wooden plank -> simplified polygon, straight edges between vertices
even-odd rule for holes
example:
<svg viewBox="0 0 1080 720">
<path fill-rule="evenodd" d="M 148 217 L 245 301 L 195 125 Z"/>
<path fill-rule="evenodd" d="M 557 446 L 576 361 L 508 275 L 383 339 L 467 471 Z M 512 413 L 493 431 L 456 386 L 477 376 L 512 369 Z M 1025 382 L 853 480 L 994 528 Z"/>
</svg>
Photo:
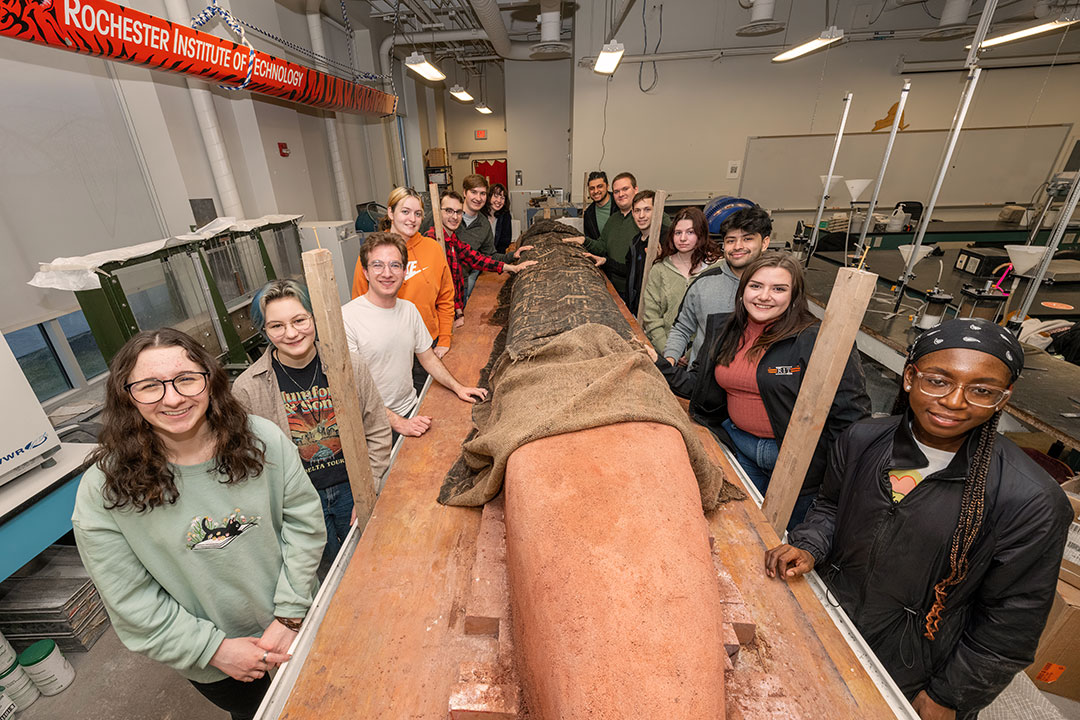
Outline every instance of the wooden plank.
<svg viewBox="0 0 1080 720">
<path fill-rule="evenodd" d="M 331 251 L 320 248 L 302 253 L 303 265 L 313 311 L 320 338 L 320 354 L 334 401 L 336 418 L 359 527 L 364 528 L 372 512 L 376 498 L 361 410 L 351 358 L 346 340 L 337 285 L 334 274 Z"/>
<path fill-rule="evenodd" d="M 876 274 L 851 268 L 840 268 L 801 386 L 772 475 L 762 508 L 763 512 L 780 536 L 786 528 L 826 420 L 862 319 L 879 278 Z"/>
<path fill-rule="evenodd" d="M 445 252 L 445 240 L 444 229 L 441 217 L 441 201 L 437 183 L 429 183 L 429 192 L 436 239 Z"/>
<path fill-rule="evenodd" d="M 645 289 L 654 260 L 659 252 L 660 234 L 662 227 L 663 214 L 668 194 L 665 190 L 656 190 L 655 194 L 647 247 L 645 265 L 643 271 L 640 296 L 636 312 L 637 318 L 641 316 L 645 294 Z"/>
</svg>

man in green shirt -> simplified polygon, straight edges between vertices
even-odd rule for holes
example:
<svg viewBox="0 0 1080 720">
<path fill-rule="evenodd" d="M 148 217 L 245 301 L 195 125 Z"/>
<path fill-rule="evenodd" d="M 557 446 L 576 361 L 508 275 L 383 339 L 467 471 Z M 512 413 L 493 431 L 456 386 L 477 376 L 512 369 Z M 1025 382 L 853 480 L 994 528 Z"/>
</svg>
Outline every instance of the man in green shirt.
<svg viewBox="0 0 1080 720">
<path fill-rule="evenodd" d="M 631 213 L 633 199 L 638 192 L 637 181 L 633 174 L 626 171 L 616 176 L 612 183 L 612 194 L 617 211 L 612 212 L 598 239 L 584 239 L 584 246 L 587 251 L 608 260 L 615 260 L 617 264 L 609 268 L 605 262 L 605 271 L 618 293 L 625 298 L 627 294 L 628 286 L 625 263 L 631 243 L 639 231 Z"/>
</svg>

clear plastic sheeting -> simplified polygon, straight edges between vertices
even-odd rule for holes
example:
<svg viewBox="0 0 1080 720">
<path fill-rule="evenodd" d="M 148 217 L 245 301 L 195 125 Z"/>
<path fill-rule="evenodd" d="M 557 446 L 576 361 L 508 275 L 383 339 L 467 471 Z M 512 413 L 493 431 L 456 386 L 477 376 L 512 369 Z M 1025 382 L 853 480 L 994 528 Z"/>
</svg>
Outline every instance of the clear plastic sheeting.
<svg viewBox="0 0 1080 720">
<path fill-rule="evenodd" d="M 194 232 L 116 249 L 103 251 L 80 257 L 59 257 L 48 263 L 41 263 L 38 271 L 27 284 L 35 287 L 74 291 L 94 290 L 101 287 L 97 271 L 101 266 L 114 262 L 122 262 L 152 254 L 168 247 L 210 238 L 225 232 L 250 232 L 266 226 L 298 221 L 304 216 L 299 214 L 274 214 L 255 219 L 218 218 Z"/>
<path fill-rule="evenodd" d="M 1066 720 L 1065 716 L 1047 698 L 1034 684 L 1025 673 L 1020 672 L 993 702 L 979 713 L 979 720 Z"/>
</svg>

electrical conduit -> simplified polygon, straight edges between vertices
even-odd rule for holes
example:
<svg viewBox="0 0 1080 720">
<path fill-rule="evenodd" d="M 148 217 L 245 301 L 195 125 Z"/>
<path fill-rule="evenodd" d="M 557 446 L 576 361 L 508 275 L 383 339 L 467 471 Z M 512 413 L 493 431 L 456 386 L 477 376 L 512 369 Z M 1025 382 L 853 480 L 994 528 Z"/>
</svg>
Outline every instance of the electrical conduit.
<svg viewBox="0 0 1080 720">
<path fill-rule="evenodd" d="M 246 218 L 212 100 L 212 94 L 204 82 L 191 78 L 186 78 L 200 131 L 221 205 L 222 215 L 240 218 Z M 191 14 L 185 0 L 165 0 L 166 9 L 171 21 L 189 27 L 191 20 Z"/>
<path fill-rule="evenodd" d="M 355 216 L 349 199 L 349 195 L 340 148 L 336 118 L 329 113 L 324 119 L 332 169 L 338 202 L 339 219 L 345 220 Z M 310 34 L 312 49 L 317 55 L 328 57 L 321 19 L 317 1 L 309 3 L 309 11 L 306 15 Z M 317 62 L 317 69 L 324 72 L 330 72 L 325 63 Z M 351 37 L 346 40 L 352 42 Z"/>
</svg>

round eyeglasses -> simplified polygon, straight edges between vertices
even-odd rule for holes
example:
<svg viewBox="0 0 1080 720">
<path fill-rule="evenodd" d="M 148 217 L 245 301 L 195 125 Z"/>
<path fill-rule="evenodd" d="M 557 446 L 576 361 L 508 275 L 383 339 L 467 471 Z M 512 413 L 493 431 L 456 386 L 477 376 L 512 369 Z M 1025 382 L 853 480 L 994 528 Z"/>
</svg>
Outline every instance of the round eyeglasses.
<svg viewBox="0 0 1080 720">
<path fill-rule="evenodd" d="M 206 389 L 208 372 L 187 372 L 168 380 L 148 379 L 136 381 L 125 385 L 125 389 L 135 401 L 141 404 L 152 404 L 158 402 L 164 398 L 166 385 L 171 384 L 177 393 L 186 397 L 196 397 Z"/>
<path fill-rule="evenodd" d="M 286 322 L 272 322 L 264 324 L 264 329 L 268 336 L 275 337 L 282 337 L 286 332 L 287 328 L 291 326 L 295 330 L 302 333 L 307 332 L 311 329 L 313 323 L 313 319 L 311 315 L 303 315 L 297 317 L 290 321 Z"/>
<path fill-rule="evenodd" d="M 963 389 L 964 400 L 969 404 L 981 407 L 994 407 L 1011 395 L 1011 390 L 980 384 L 967 385 L 956 382 L 947 377 L 935 374 L 922 373 L 917 367 L 913 365 L 916 376 L 914 387 L 929 397 L 941 398 L 952 394 L 958 387 Z"/>
</svg>

